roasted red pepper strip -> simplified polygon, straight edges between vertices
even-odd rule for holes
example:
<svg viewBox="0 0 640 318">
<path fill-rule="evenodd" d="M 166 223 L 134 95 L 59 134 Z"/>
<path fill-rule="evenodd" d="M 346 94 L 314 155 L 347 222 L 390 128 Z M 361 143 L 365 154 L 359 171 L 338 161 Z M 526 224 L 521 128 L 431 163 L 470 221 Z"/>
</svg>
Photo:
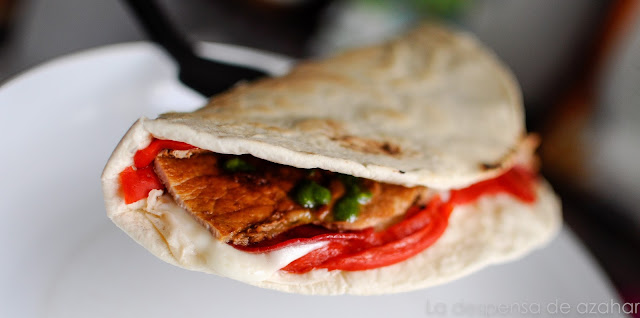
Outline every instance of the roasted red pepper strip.
<svg viewBox="0 0 640 318">
<path fill-rule="evenodd" d="M 187 150 L 197 148 L 187 143 L 168 140 L 154 139 L 150 144 L 150 145 L 143 149 L 137 151 L 134 157 L 134 163 L 136 167 L 140 168 L 145 167 L 151 164 L 160 151 L 164 149 L 179 150 Z"/>
<path fill-rule="evenodd" d="M 442 203 L 439 197 L 435 197 L 427 207 L 416 212 L 410 211 L 411 216 L 383 231 L 362 233 L 360 240 L 332 240 L 324 247 L 313 251 L 287 265 L 283 270 L 292 273 L 304 273 L 314 269 L 325 268 L 329 270 L 343 270 L 354 271 L 372 269 L 390 265 L 403 261 L 419 253 L 434 243 L 444 232 L 448 223 L 448 217 L 452 209 L 451 205 Z"/>
<path fill-rule="evenodd" d="M 430 219 L 426 226 L 419 230 L 407 236 L 389 242 L 381 245 L 365 249 L 357 253 L 349 255 L 342 255 L 333 258 L 319 265 L 318 268 L 325 268 L 329 270 L 343 270 L 352 271 L 372 269 L 387 266 L 401 262 L 419 253 L 436 242 L 446 229 L 449 215 L 452 209 L 452 205 L 436 202 L 432 202 L 427 209 L 419 213 L 429 215 Z"/>
<path fill-rule="evenodd" d="M 150 191 L 156 189 L 164 189 L 163 185 L 150 165 L 160 151 L 164 149 L 179 150 L 187 150 L 197 148 L 186 143 L 168 140 L 155 139 L 145 148 L 137 151 L 134 157 L 134 166 L 127 168 L 120 173 L 120 181 L 126 205 L 135 202 L 147 197 Z"/>
<path fill-rule="evenodd" d="M 522 201 L 526 203 L 533 203 L 536 199 L 534 183 L 536 178 L 533 172 L 523 167 L 516 166 L 505 173 L 495 178 L 479 182 L 463 189 L 456 190 L 452 190 L 449 202 L 455 205 L 460 205 L 473 202 L 483 195 L 506 193 L 510 194 Z"/>
<path fill-rule="evenodd" d="M 163 189 L 164 187 L 151 166 L 135 170 L 133 167 L 128 167 L 120 173 L 120 181 L 124 196 L 125 203 L 128 204 L 138 201 L 147 197 L 150 191 L 156 189 Z"/>
<path fill-rule="evenodd" d="M 264 253 L 280 249 L 292 245 L 313 243 L 323 241 L 338 241 L 342 242 L 353 241 L 365 241 L 374 239 L 374 232 L 372 228 L 360 231 L 342 232 L 333 232 L 327 229 L 309 225 L 305 225 L 294 228 L 289 231 L 284 233 L 272 240 L 261 242 L 251 246 L 232 245 L 237 249 L 254 253 Z"/>
</svg>

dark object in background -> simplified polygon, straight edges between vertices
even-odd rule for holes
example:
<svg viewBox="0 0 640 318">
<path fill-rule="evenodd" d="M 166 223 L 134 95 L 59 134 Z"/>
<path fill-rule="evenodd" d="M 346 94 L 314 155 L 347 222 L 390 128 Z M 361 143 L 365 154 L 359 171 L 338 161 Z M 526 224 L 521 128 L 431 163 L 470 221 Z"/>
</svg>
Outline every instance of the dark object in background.
<svg viewBox="0 0 640 318">
<path fill-rule="evenodd" d="M 282 53 L 296 58 L 306 57 L 307 53 L 306 49 L 307 43 L 312 36 L 316 34 L 322 16 L 327 9 L 335 0 L 302 0 L 294 1 L 260 0 L 225 0 L 220 2 L 219 7 L 234 14 L 243 15 L 251 28 L 250 33 L 259 34 L 260 41 L 269 40 L 275 40 L 280 43 L 255 43 L 259 46 L 250 45 L 248 46 L 261 48 L 262 45 L 270 51 L 269 46 L 278 45 L 292 49 Z"/>
<path fill-rule="evenodd" d="M 173 58 L 178 65 L 180 81 L 207 97 L 211 96 L 226 90 L 239 81 L 244 80 L 250 80 L 265 76 L 264 72 L 240 66 L 235 66 L 202 58 L 196 55 L 192 46 L 181 33 L 174 28 L 157 4 L 155 0 L 128 0 L 127 2 L 151 39 L 163 47 Z"/>
<path fill-rule="evenodd" d="M 0 47 L 4 44 L 8 37 L 11 30 L 12 25 L 12 21 L 14 17 L 15 10 L 17 2 L 17 0 L 0 0 Z"/>
<path fill-rule="evenodd" d="M 165 49 L 178 64 L 180 81 L 207 97 L 211 96 L 226 90 L 236 83 L 243 80 L 252 80 L 267 75 L 264 72 L 242 66 L 237 66 L 205 59 L 196 55 L 193 47 L 185 35 L 180 32 L 169 20 L 155 0 L 127 0 L 126 2 L 132 10 L 150 38 Z M 253 14 L 260 12 L 265 12 L 269 14 L 258 14 L 255 18 L 263 18 L 276 19 L 272 21 L 265 21 L 267 25 L 279 25 L 275 22 L 283 23 L 287 25 L 296 24 L 300 27 L 288 29 L 302 30 L 302 38 L 306 40 L 314 30 L 316 25 L 315 18 L 330 1 L 301 1 L 299 5 L 281 6 L 268 2 L 260 1 L 235 1 L 236 5 L 256 7 L 246 12 Z M 245 16 L 245 21 L 256 21 L 251 17 Z"/>
<path fill-rule="evenodd" d="M 308 56 L 307 45 L 310 38 L 316 34 L 321 22 L 320 21 L 326 10 L 336 0 L 291 0 L 287 1 L 259 0 L 203 0 L 177 1 L 163 0 L 159 2 L 166 8 L 166 12 L 178 26 L 183 27 L 194 40 L 220 42 L 244 46 L 285 55 L 290 57 L 301 58 Z"/>
</svg>

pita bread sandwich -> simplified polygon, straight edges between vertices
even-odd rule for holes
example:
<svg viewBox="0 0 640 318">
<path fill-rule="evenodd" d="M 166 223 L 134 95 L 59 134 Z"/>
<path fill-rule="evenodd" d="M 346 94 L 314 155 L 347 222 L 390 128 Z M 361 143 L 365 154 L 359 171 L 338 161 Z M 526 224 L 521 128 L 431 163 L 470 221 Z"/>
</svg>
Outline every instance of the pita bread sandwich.
<svg viewBox="0 0 640 318">
<path fill-rule="evenodd" d="M 265 288 L 304 294 L 381 294 L 414 290 L 453 280 L 488 265 L 515 259 L 548 242 L 561 227 L 559 200 L 538 173 L 534 152 L 538 140 L 525 132 L 521 95 L 514 77 L 496 57 L 469 34 L 435 25 L 424 25 L 399 38 L 380 45 L 349 51 L 325 60 L 301 63 L 284 76 L 243 84 L 211 99 L 207 106 L 190 113 L 166 113 L 153 120 L 141 118 L 127 132 L 108 161 L 102 177 L 107 213 L 116 225 L 158 258 L 183 268 L 220 275 Z"/>
</svg>

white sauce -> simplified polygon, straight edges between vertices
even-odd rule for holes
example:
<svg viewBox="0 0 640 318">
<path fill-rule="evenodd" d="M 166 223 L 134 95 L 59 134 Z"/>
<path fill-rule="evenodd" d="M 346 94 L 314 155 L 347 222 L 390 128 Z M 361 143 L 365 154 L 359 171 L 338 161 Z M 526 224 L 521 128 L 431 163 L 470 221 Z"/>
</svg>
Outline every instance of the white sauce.
<svg viewBox="0 0 640 318">
<path fill-rule="evenodd" d="M 442 201 L 443 202 L 448 202 L 450 199 L 451 195 L 451 191 L 449 190 L 442 190 L 437 192 L 440 197 L 440 198 Z"/>
<path fill-rule="evenodd" d="M 199 223 L 183 209 L 176 204 L 170 196 L 162 194 L 162 190 L 155 190 L 150 192 L 147 202 L 146 211 L 155 215 L 161 220 L 161 226 L 157 226 L 158 230 L 165 238 L 171 252 L 179 263 L 201 271 L 217 274 L 244 281 L 264 281 L 291 262 L 326 244 L 326 242 L 321 242 L 297 245 L 266 253 L 249 253 L 238 250 L 229 245 L 218 240 L 203 226 Z"/>
</svg>

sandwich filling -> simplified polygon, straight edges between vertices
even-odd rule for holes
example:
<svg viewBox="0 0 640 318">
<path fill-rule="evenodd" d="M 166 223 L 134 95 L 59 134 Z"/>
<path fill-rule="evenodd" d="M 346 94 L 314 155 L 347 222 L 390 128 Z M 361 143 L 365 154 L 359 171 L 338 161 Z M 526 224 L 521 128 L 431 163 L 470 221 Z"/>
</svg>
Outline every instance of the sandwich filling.
<svg viewBox="0 0 640 318">
<path fill-rule="evenodd" d="M 444 196 L 425 187 L 404 187 L 317 169 L 302 169 L 273 163 L 247 155 L 238 156 L 218 154 L 179 142 L 155 139 L 147 148 L 138 151 L 134 158 L 134 165 L 121 172 L 120 177 L 125 203 L 129 204 L 146 198 L 151 190 L 166 190 L 175 202 L 218 240 L 246 253 L 263 254 L 301 246 L 316 246 L 280 269 L 292 273 L 303 273 L 316 269 L 356 271 L 377 268 L 401 262 L 422 251 L 434 243 L 446 230 L 449 215 L 455 206 L 473 202 L 482 195 L 506 193 L 526 203 L 535 203 L 535 174 L 528 168 L 516 166 L 496 178 L 480 182 L 464 189 L 451 190 Z"/>
</svg>

